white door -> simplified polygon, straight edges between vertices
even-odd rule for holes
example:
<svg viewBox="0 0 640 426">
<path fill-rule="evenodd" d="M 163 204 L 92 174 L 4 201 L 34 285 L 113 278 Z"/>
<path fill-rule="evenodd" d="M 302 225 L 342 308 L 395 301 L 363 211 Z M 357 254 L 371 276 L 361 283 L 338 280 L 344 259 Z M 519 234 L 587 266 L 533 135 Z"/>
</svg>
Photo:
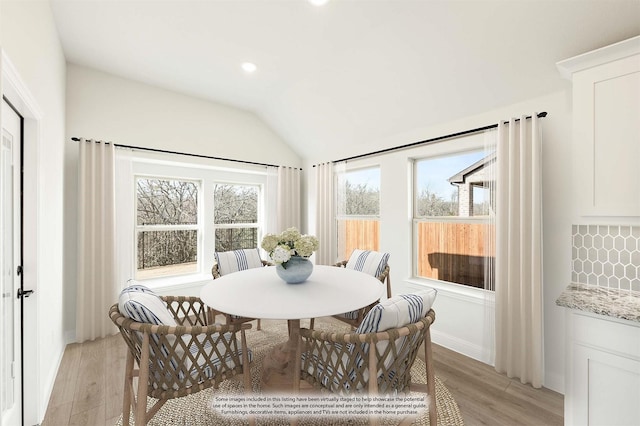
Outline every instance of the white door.
<svg viewBox="0 0 640 426">
<path fill-rule="evenodd" d="M 3 99 L 2 104 L 2 128 L 0 156 L 0 289 L 2 296 L 0 307 L 0 340 L 1 344 L 0 357 L 0 426 L 20 425 L 22 421 L 22 395 L 21 342 L 21 318 L 22 298 L 19 294 L 21 290 L 21 278 L 16 271 L 21 260 L 20 201 L 20 162 L 21 140 L 21 118 Z"/>
</svg>

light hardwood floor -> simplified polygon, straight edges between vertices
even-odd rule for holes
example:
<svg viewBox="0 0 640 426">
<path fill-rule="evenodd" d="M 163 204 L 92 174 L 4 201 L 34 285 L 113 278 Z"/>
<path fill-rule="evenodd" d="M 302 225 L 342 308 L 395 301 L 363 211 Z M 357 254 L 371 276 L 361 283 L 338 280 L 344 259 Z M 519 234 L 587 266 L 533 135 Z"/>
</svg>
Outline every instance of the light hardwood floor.
<svg viewBox="0 0 640 426">
<path fill-rule="evenodd" d="M 436 373 L 457 401 L 466 425 L 563 425 L 563 396 L 547 389 L 536 389 L 497 373 L 492 367 L 434 344 L 434 367 Z M 95 341 L 69 345 L 65 351 L 45 417 L 43 426 L 88 425 L 114 425 L 118 420 L 121 412 L 126 348 L 121 336 L 117 335 Z"/>
<path fill-rule="evenodd" d="M 498 374 L 493 367 L 437 345 L 433 345 L 435 375 L 441 379 L 458 404 L 466 425 L 564 425 L 564 395 L 545 388 L 537 389 L 520 383 L 519 379 L 510 379 L 504 375 Z"/>
</svg>

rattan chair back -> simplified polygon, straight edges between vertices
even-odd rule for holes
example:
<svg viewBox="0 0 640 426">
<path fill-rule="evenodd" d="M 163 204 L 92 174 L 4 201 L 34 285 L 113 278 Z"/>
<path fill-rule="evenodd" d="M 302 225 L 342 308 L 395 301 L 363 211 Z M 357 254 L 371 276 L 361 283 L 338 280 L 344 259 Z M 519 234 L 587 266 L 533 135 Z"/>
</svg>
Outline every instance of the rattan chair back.
<svg viewBox="0 0 640 426">
<path fill-rule="evenodd" d="M 422 319 L 415 323 L 381 332 L 361 334 L 352 332 L 346 333 L 333 333 L 317 330 L 301 329 L 294 373 L 294 391 L 299 391 L 300 379 L 304 380 L 317 389 L 340 394 L 366 393 L 372 395 L 404 392 L 421 388 L 411 382 L 411 369 L 423 342 L 426 371 L 426 391 L 430 399 L 430 425 L 436 425 L 435 394 L 435 381 L 431 348 L 430 327 L 435 320 L 435 313 L 431 308 Z"/>
<path fill-rule="evenodd" d="M 223 275 L 220 274 L 219 268 L 217 263 L 214 263 L 211 270 L 212 275 L 213 279 L 216 279 Z M 273 264 L 265 260 L 262 260 L 263 267 L 264 266 L 273 266 Z"/>
<path fill-rule="evenodd" d="M 178 326 L 155 325 L 133 321 L 121 314 L 117 304 L 113 305 L 109 312 L 110 318 L 118 328 L 128 348 L 127 360 L 125 370 L 125 390 L 123 408 L 123 425 L 129 425 L 129 413 L 132 405 L 136 424 L 146 424 L 167 400 L 188 395 L 212 387 L 217 388 L 221 381 L 243 373 L 245 390 L 250 393 L 251 387 L 249 351 L 246 345 L 245 330 L 250 329 L 251 324 L 235 325 L 209 324 L 206 305 L 197 297 L 181 297 L 166 296 L 162 297 Z M 147 411 L 147 395 L 159 400 L 151 409 Z M 134 385 L 133 377 L 138 377 L 137 390 Z"/>
</svg>

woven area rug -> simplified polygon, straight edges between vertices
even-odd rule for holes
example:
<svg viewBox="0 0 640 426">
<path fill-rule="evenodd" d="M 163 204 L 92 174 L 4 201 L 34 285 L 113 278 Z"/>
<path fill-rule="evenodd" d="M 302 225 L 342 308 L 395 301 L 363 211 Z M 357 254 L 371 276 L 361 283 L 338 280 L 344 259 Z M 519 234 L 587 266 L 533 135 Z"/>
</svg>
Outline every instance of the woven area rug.
<svg viewBox="0 0 640 426">
<path fill-rule="evenodd" d="M 223 416 L 212 410 L 212 401 L 216 395 L 244 395 L 244 390 L 241 376 L 224 381 L 218 389 L 209 389 L 181 398 L 170 400 L 158 411 L 149 424 L 157 426 L 162 425 L 208 426 L 228 425 L 232 426 L 249 424 L 246 419 Z M 263 321 L 261 332 L 256 330 L 253 322 L 254 329 L 247 331 L 247 343 L 255 355 L 251 368 L 253 393 L 261 394 L 260 383 L 262 368 L 262 361 L 273 346 L 286 340 L 287 328 L 286 321 Z M 438 425 L 455 426 L 464 424 L 458 405 L 442 382 L 436 376 L 436 404 L 438 415 Z M 329 419 L 321 417 L 301 418 L 297 419 L 299 425 L 368 425 L 368 420 L 363 417 Z M 349 331 L 348 325 L 329 318 L 316 319 L 315 328 L 330 331 Z M 425 363 L 417 358 L 412 368 L 412 380 L 418 383 L 424 383 Z M 270 417 L 256 419 L 257 425 L 289 425 L 289 418 Z M 411 423 L 415 425 L 429 425 L 428 412 Z M 396 418 L 380 418 L 380 423 L 384 425 L 396 425 L 400 419 Z M 148 407 L 155 403 L 155 399 L 149 398 Z M 122 418 L 118 421 L 117 426 L 122 425 Z M 303 320 L 302 328 L 308 324 Z M 133 415 L 129 419 L 133 425 Z M 417 396 L 424 394 L 410 393 Z"/>
</svg>

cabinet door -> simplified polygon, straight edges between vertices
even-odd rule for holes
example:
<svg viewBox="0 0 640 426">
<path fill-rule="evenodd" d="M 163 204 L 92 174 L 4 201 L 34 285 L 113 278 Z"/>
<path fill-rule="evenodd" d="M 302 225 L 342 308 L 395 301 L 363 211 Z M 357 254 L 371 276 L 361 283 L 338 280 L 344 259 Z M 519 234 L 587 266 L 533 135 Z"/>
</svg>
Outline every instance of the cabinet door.
<svg viewBox="0 0 640 426">
<path fill-rule="evenodd" d="M 573 425 L 629 425 L 637 426 L 640 422 L 640 367 L 640 361 L 627 357 L 607 352 L 594 347 L 574 344 L 573 353 L 574 357 L 573 372 L 575 391 L 574 398 Z"/>
<path fill-rule="evenodd" d="M 640 216 L 640 55 L 635 55 L 576 73 L 573 77 L 574 87 L 574 108 L 575 186 L 580 208 L 579 214 L 585 216 Z"/>
</svg>

